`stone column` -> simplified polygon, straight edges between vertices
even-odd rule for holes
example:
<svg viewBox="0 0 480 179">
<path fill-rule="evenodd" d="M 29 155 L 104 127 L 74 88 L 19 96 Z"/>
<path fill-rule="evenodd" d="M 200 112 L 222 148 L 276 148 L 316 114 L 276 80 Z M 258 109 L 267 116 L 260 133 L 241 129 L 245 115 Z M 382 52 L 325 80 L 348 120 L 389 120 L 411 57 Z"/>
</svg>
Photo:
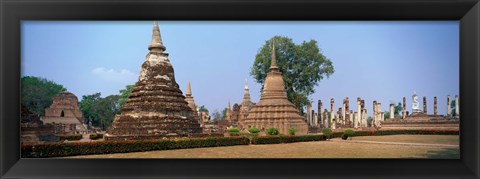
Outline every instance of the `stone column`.
<svg viewBox="0 0 480 179">
<path fill-rule="evenodd" d="M 349 99 L 347 96 L 344 103 L 344 122 L 345 120 L 344 124 L 349 127 L 350 127 L 351 120 L 350 116 L 349 103 Z"/>
<path fill-rule="evenodd" d="M 311 120 L 312 120 L 311 113 L 312 109 L 311 104 L 307 104 L 306 113 L 307 125 L 308 123 L 310 127 L 312 123 Z"/>
<path fill-rule="evenodd" d="M 318 100 L 318 104 L 317 108 L 319 109 L 317 109 L 318 115 L 318 119 L 317 123 L 318 122 L 320 126 L 323 126 L 322 113 L 322 104 L 321 100 Z"/>
<path fill-rule="evenodd" d="M 345 99 L 343 99 L 343 104 L 341 109 L 342 115 L 342 120 L 341 122 L 344 126 L 345 122 L 345 113 L 346 115 L 345 106 Z"/>
<path fill-rule="evenodd" d="M 350 110 L 349 113 L 349 118 L 350 122 L 349 126 L 350 128 L 354 127 L 353 116 L 353 110 Z"/>
<path fill-rule="evenodd" d="M 354 125 L 356 125 L 360 124 L 361 120 L 361 113 L 362 115 L 361 106 L 361 101 L 360 97 L 357 97 L 357 113 L 355 117 L 356 119 L 356 123 L 359 123 Z"/>
<path fill-rule="evenodd" d="M 379 120 L 377 121 L 384 121 L 383 112 L 381 107 L 381 103 L 377 103 L 377 112 L 379 116 L 377 119 Z"/>
<path fill-rule="evenodd" d="M 438 115 L 437 106 L 437 98 L 435 95 L 434 100 L 434 115 Z"/>
<path fill-rule="evenodd" d="M 450 99 L 450 95 L 448 95 L 447 98 L 447 116 L 450 117 L 451 115 Z"/>
<path fill-rule="evenodd" d="M 311 122 L 312 127 L 315 127 L 316 126 L 315 117 L 314 118 L 315 114 L 315 112 L 312 108 L 311 112 L 311 116 L 310 114 L 311 120 L 310 118 Z"/>
<path fill-rule="evenodd" d="M 353 122 L 353 126 L 354 128 L 358 128 L 359 127 L 358 123 L 359 119 L 358 116 L 360 115 L 357 115 L 361 113 L 358 112 L 354 112 Z"/>
<path fill-rule="evenodd" d="M 390 105 L 390 115 L 389 119 L 394 119 L 394 111 L 395 113 L 394 109 L 394 105 L 392 102 Z"/>
<path fill-rule="evenodd" d="M 377 112 L 378 114 L 377 106 L 378 108 L 377 102 L 375 99 L 373 102 L 372 118 L 373 118 L 372 121 L 376 123 L 376 121 L 378 120 L 378 116 Z"/>
<path fill-rule="evenodd" d="M 318 115 L 319 114 L 315 113 L 314 118 L 314 127 L 318 127 Z"/>
<path fill-rule="evenodd" d="M 428 114 L 427 111 L 427 99 L 425 95 L 423 98 L 423 112 L 424 114 Z"/>
<path fill-rule="evenodd" d="M 459 107 L 459 97 L 457 94 L 455 97 L 455 110 L 456 116 L 460 116 Z"/>
<path fill-rule="evenodd" d="M 405 119 L 406 117 L 406 99 L 407 98 L 403 97 L 403 104 L 402 108 L 403 106 L 402 115 L 402 119 Z"/>
<path fill-rule="evenodd" d="M 337 116 L 338 121 L 337 122 L 338 126 L 342 126 L 343 122 L 344 116 L 342 116 L 342 108 L 338 108 L 337 115 L 338 113 L 338 118 Z"/>
<path fill-rule="evenodd" d="M 362 113 L 361 118 L 361 127 L 368 127 L 367 124 L 367 120 L 366 122 L 367 116 L 366 117 L 367 113 L 367 110 L 365 108 L 365 100 L 361 100 L 361 109 Z"/>
<path fill-rule="evenodd" d="M 381 121 L 384 121 L 384 112 L 381 112 L 381 116 L 380 114 L 381 118 L 380 122 L 378 122 L 378 127 L 381 127 Z"/>
<path fill-rule="evenodd" d="M 366 117 L 367 115 L 367 111 L 368 110 L 364 109 L 362 111 L 362 117 L 361 121 L 362 121 L 361 127 L 368 127 L 368 123 L 366 122 L 368 122 Z"/>
<path fill-rule="evenodd" d="M 328 110 L 326 109 L 324 109 L 323 116 L 324 123 L 323 121 L 324 128 L 329 128 L 330 125 L 329 124 Z"/>
<path fill-rule="evenodd" d="M 331 98 L 331 109 L 330 113 L 331 111 L 330 122 L 333 123 L 334 123 L 335 116 L 334 105 L 334 98 Z"/>
</svg>

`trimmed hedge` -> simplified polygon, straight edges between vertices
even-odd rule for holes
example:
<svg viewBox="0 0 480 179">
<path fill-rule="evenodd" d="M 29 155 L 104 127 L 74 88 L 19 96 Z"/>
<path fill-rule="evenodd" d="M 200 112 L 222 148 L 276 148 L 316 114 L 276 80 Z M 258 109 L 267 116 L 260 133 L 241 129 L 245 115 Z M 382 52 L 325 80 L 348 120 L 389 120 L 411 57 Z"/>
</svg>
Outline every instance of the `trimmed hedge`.
<svg viewBox="0 0 480 179">
<path fill-rule="evenodd" d="M 263 136 L 256 137 L 256 135 L 249 134 L 249 137 L 223 137 L 201 138 L 168 139 L 154 140 L 138 140 L 116 141 L 82 142 L 51 144 L 23 145 L 21 147 L 21 154 L 23 158 L 35 158 L 58 157 L 81 155 L 102 154 L 138 152 L 157 150 L 163 150 L 208 147 L 225 146 L 256 144 L 273 144 L 314 141 L 321 141 L 326 140 L 327 137 L 323 135 L 311 135 L 291 136 L 285 135 Z M 351 136 L 371 136 L 411 134 L 420 135 L 459 135 L 459 131 L 412 130 L 391 130 L 389 131 L 357 131 Z M 341 137 L 344 132 L 336 132 L 331 135 L 331 138 Z"/>
<path fill-rule="evenodd" d="M 168 140 L 170 139 L 160 140 L 140 140 L 136 141 L 132 140 L 122 141 L 112 141 L 90 142 L 84 142 L 52 144 L 24 145 L 21 146 L 23 158 L 36 158 L 57 157 L 61 157 L 79 155 L 104 154 L 135 152 L 139 152 L 157 150 L 183 149 L 190 148 L 225 146 L 244 145 L 248 145 L 250 142 L 248 138 L 242 137 L 222 137 L 220 138 L 198 138 L 176 139 Z"/>
<path fill-rule="evenodd" d="M 252 144 L 270 144 L 289 143 L 297 142 L 316 141 L 321 141 L 326 140 L 326 137 L 323 135 L 309 135 L 293 136 L 280 135 L 276 136 L 263 136 L 257 137 L 253 142 L 252 140 Z"/>
<path fill-rule="evenodd" d="M 99 134 L 95 133 L 96 134 L 90 134 L 89 137 L 91 140 L 95 140 L 103 138 L 103 134 Z"/>
<path fill-rule="evenodd" d="M 82 134 L 58 134 L 54 136 L 58 137 L 61 141 L 67 140 L 72 141 L 77 140 L 81 140 L 83 138 Z"/>
</svg>

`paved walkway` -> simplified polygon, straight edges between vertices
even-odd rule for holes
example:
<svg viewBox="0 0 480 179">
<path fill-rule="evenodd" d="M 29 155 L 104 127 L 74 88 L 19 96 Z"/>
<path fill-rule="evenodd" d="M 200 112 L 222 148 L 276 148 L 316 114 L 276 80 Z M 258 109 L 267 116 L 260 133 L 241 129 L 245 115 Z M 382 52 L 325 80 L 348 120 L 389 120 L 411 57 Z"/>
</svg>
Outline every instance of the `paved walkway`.
<svg viewBox="0 0 480 179">
<path fill-rule="evenodd" d="M 388 142 L 374 141 L 356 140 L 346 140 L 335 138 L 334 139 L 330 139 L 330 141 L 337 142 L 357 143 L 365 143 L 378 144 L 397 145 L 401 145 L 406 146 L 404 145 L 411 146 L 422 146 L 435 147 L 454 148 L 459 148 L 459 145 L 438 144 L 432 144 L 416 143 L 412 143 L 394 142 Z"/>
</svg>

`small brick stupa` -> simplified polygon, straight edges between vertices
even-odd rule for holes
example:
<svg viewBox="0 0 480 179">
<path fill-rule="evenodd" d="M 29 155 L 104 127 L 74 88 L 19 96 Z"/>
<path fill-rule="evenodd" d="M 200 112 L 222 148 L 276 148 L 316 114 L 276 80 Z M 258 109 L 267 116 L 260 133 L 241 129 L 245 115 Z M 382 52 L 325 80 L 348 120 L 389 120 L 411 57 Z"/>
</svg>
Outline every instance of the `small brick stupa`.
<svg viewBox="0 0 480 179">
<path fill-rule="evenodd" d="M 163 44 L 157 22 L 155 22 L 153 30 L 152 41 L 148 47 L 149 51 L 142 66 L 138 82 L 136 82 L 131 94 L 128 98 L 127 102 L 123 105 L 121 114 L 116 116 L 111 128 L 106 136 L 107 140 L 154 139 L 158 139 L 166 137 L 186 137 L 195 134 L 201 133 L 201 129 L 199 123 L 192 118 L 193 113 L 175 80 L 174 71 L 173 67 L 168 58 L 168 53 L 163 52 L 167 49 Z"/>
<path fill-rule="evenodd" d="M 264 88 L 261 95 L 260 101 L 252 107 L 247 118 L 242 122 L 244 127 L 248 128 L 255 127 L 260 129 L 277 128 L 281 134 L 288 134 L 288 130 L 291 128 L 295 128 L 297 134 L 305 134 L 308 132 L 308 128 L 307 124 L 302 116 L 300 116 L 298 111 L 292 103 L 288 100 L 284 85 L 282 74 L 279 70 L 276 63 L 275 52 L 275 48 L 273 45 L 272 50 L 272 60 L 269 73 L 267 73 Z"/>
</svg>

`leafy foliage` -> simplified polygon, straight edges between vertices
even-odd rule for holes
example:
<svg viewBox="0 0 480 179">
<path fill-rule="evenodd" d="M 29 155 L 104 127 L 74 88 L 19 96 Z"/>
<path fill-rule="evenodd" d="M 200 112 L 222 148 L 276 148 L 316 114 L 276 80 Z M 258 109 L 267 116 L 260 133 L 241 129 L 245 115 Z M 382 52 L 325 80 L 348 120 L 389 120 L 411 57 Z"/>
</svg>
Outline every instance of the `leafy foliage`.
<svg viewBox="0 0 480 179">
<path fill-rule="evenodd" d="M 296 105 L 297 109 L 303 114 L 303 107 L 310 103 L 307 97 L 315 92 L 314 88 L 324 77 L 328 77 L 334 73 L 334 68 L 331 61 L 323 55 L 315 40 L 305 41 L 298 45 L 294 44 L 291 38 L 279 36 L 274 36 L 274 37 L 266 41 L 264 45 L 261 47 L 256 55 L 255 60 L 251 69 L 250 75 L 254 77 L 258 83 L 262 83 L 262 89 L 271 63 L 272 45 L 273 40 L 275 44 L 277 65 L 282 73 L 288 98 L 292 103 Z"/>
<path fill-rule="evenodd" d="M 294 128 L 289 128 L 288 131 L 290 135 L 295 135 L 296 129 Z"/>
<path fill-rule="evenodd" d="M 199 112 L 208 112 L 208 109 L 203 105 L 202 104 L 199 108 Z"/>
<path fill-rule="evenodd" d="M 260 132 L 261 131 L 257 128 L 252 127 L 254 128 L 249 128 L 248 131 L 253 134 L 256 134 Z"/>
<path fill-rule="evenodd" d="M 79 140 L 83 138 L 82 134 L 58 134 L 54 136 L 58 137 L 61 141 L 68 140 L 70 141 Z"/>
<path fill-rule="evenodd" d="M 394 107 L 394 114 L 396 115 L 400 115 L 400 114 L 403 109 L 402 105 L 400 102 L 395 106 Z"/>
<path fill-rule="evenodd" d="M 103 138 L 104 135 L 99 133 L 93 133 L 95 134 L 90 134 L 89 137 L 91 140 L 95 140 Z"/>
<path fill-rule="evenodd" d="M 125 102 L 126 104 L 126 102 L 132 91 L 135 86 L 136 85 L 128 85 L 125 87 L 126 88 L 119 91 L 120 93 L 119 102 L 118 100 L 119 109 L 121 110 L 122 107 Z"/>
<path fill-rule="evenodd" d="M 328 128 L 324 128 L 322 131 L 322 134 L 326 136 L 328 140 L 329 137 L 330 139 L 331 134 L 333 133 L 332 129 Z"/>
<path fill-rule="evenodd" d="M 53 101 L 53 97 L 61 92 L 67 91 L 63 86 L 56 83 L 48 80 L 44 78 L 29 76 L 25 76 L 21 78 L 21 104 L 25 106 L 28 110 L 41 116 L 43 116 L 46 108 L 50 106 Z"/>
<path fill-rule="evenodd" d="M 326 140 L 326 137 L 323 135 L 308 135 L 294 136 L 279 135 L 275 136 L 264 136 L 256 137 L 254 141 L 252 141 L 252 144 L 270 144 L 289 143 L 297 142 L 316 141 L 321 141 Z"/>
<path fill-rule="evenodd" d="M 80 108 L 83 113 L 85 118 L 93 124 L 91 125 L 102 127 L 103 131 L 110 126 L 113 121 L 116 114 L 120 114 L 120 107 L 119 103 L 120 97 L 119 95 L 111 95 L 101 99 L 101 93 L 94 93 L 96 94 L 82 96 L 82 100 L 80 103 Z"/>
<path fill-rule="evenodd" d="M 348 130 L 345 130 L 341 137 L 343 140 L 347 140 L 350 136 L 351 137 L 356 133 L 352 130 L 350 129 L 346 129 Z"/>
<path fill-rule="evenodd" d="M 26 145 L 21 145 L 21 156 L 25 158 L 36 158 L 59 157 L 79 155 L 102 154 L 118 153 L 139 152 L 157 150 L 183 149 L 190 148 L 211 147 L 222 146 L 247 145 L 250 143 L 249 138 L 242 137 L 222 137 L 218 138 L 198 138 L 176 139 L 148 140 L 138 140 L 116 141 L 81 142 L 70 143 L 50 144 Z"/>
<path fill-rule="evenodd" d="M 267 128 L 266 130 L 266 134 L 269 135 L 278 135 L 279 133 L 278 129 L 274 128 Z"/>
</svg>

